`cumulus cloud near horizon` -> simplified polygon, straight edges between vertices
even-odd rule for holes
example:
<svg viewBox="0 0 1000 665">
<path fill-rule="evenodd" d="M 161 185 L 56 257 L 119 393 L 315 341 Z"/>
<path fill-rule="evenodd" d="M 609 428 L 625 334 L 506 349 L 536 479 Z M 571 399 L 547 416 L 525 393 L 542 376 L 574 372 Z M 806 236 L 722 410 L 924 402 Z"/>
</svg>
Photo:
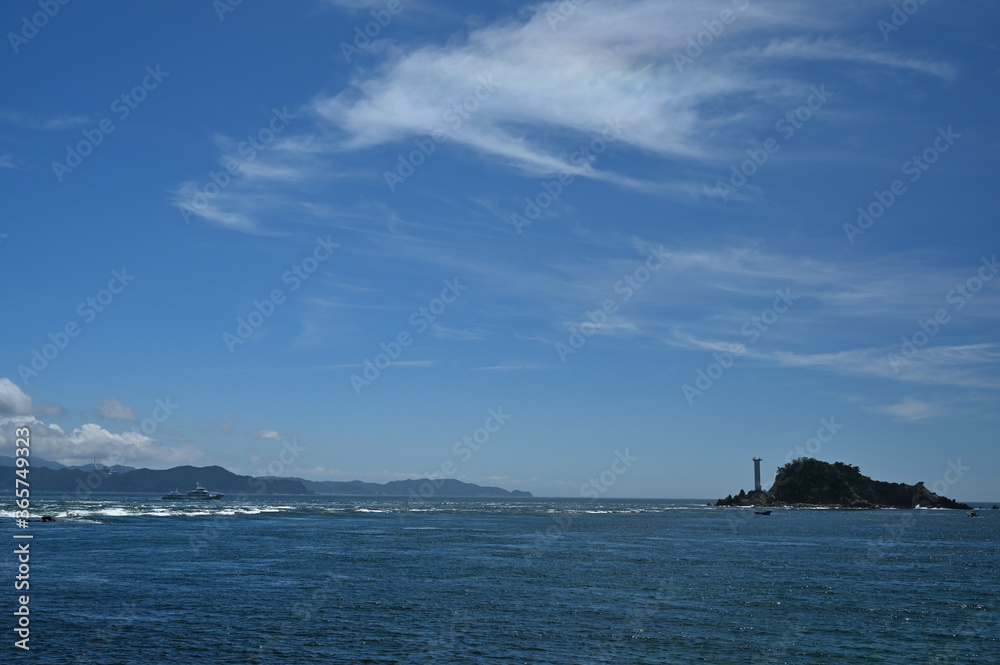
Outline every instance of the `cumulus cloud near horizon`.
<svg viewBox="0 0 1000 665">
<path fill-rule="evenodd" d="M 103 463 L 138 465 L 143 463 L 180 465 L 192 463 L 204 457 L 206 452 L 195 446 L 169 446 L 138 431 L 112 432 L 95 423 L 87 423 L 71 430 L 64 429 L 57 424 L 44 422 L 30 415 L 0 417 L 0 450 L 4 454 L 13 454 L 14 440 L 13 434 L 16 427 L 27 426 L 31 431 L 32 453 L 42 458 L 68 465 L 79 465 L 92 462 L 95 458 Z"/>
<path fill-rule="evenodd" d="M 0 414 L 15 415 L 26 415 L 31 413 L 33 409 L 31 397 L 24 392 L 21 388 L 8 378 L 4 377 L 0 379 Z"/>
<path fill-rule="evenodd" d="M 65 409 L 61 406 L 53 404 L 42 406 L 34 404 L 31 396 L 23 391 L 20 387 L 8 378 L 0 376 L 0 415 L 60 415 L 65 413 Z"/>
</svg>

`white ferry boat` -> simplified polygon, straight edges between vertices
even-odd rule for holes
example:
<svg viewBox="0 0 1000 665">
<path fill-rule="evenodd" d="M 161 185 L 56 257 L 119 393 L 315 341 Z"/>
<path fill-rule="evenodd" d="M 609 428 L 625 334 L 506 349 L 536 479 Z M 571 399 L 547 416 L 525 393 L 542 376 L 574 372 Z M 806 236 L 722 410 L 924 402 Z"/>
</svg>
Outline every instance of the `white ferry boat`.
<svg viewBox="0 0 1000 665">
<path fill-rule="evenodd" d="M 214 500 L 221 499 L 223 494 L 210 492 L 198 483 L 195 489 L 182 493 L 175 489 L 162 497 L 162 500 Z"/>
</svg>

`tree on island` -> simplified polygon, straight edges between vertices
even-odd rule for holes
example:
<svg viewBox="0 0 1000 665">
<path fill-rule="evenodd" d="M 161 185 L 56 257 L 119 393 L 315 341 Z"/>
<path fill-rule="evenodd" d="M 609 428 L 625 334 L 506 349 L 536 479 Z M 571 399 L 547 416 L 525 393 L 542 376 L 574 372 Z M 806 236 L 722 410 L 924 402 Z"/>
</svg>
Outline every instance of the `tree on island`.
<svg viewBox="0 0 1000 665">
<path fill-rule="evenodd" d="M 924 507 L 970 509 L 968 505 L 937 495 L 926 488 L 921 481 L 914 485 L 876 481 L 860 473 L 859 467 L 840 462 L 830 463 L 804 457 L 793 460 L 778 469 L 773 485 L 766 491 L 741 492 L 735 497 L 731 495 L 716 502 L 716 506 L 786 506 L 790 505 L 856 508 L 909 508 Z"/>
</svg>

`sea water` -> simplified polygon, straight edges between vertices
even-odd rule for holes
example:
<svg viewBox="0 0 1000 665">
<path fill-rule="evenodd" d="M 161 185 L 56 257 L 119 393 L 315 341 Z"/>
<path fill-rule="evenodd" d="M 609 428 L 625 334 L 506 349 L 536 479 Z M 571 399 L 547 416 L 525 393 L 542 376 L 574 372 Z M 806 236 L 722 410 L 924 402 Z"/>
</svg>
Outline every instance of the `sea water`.
<svg viewBox="0 0 1000 665">
<path fill-rule="evenodd" d="M 30 652 L 14 648 L 16 618 L 7 610 L 1 623 L 3 663 L 514 663 L 547 664 L 626 663 L 1000 663 L 1000 511 L 981 510 L 978 519 L 957 511 L 775 509 L 770 516 L 755 515 L 751 509 L 706 507 L 703 502 L 616 500 L 406 499 L 267 497 L 196 504 L 163 502 L 154 497 L 109 495 L 85 500 L 33 497 L 33 509 L 66 521 L 15 527 L 11 511 L 0 511 L 0 531 L 12 552 L 15 534 L 31 533 L 30 591 L 13 591 L 17 556 L 0 556 L 5 606 L 12 611 L 18 594 L 30 594 Z"/>
</svg>

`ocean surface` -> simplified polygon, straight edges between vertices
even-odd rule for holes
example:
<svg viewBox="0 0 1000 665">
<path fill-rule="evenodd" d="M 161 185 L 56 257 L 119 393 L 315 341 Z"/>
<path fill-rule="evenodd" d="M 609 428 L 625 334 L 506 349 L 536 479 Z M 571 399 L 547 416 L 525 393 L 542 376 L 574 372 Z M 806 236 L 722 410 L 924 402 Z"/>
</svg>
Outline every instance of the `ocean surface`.
<svg viewBox="0 0 1000 665">
<path fill-rule="evenodd" d="M 152 496 L 95 495 L 87 500 L 32 496 L 33 514 L 51 514 L 68 521 L 15 528 L 9 503 L 0 510 L 0 531 L 8 544 L 0 558 L 4 603 L 2 662 L 187 664 L 286 663 L 523 663 L 532 664 L 799 663 L 1000 663 L 1000 510 L 981 510 L 977 519 L 958 511 L 776 509 L 767 517 L 742 508 L 710 508 L 699 502 L 631 500 L 432 500 L 413 504 L 405 499 L 267 497 L 196 504 L 163 502 Z M 30 653 L 14 647 L 15 574 L 14 533 L 30 533 Z"/>
</svg>

